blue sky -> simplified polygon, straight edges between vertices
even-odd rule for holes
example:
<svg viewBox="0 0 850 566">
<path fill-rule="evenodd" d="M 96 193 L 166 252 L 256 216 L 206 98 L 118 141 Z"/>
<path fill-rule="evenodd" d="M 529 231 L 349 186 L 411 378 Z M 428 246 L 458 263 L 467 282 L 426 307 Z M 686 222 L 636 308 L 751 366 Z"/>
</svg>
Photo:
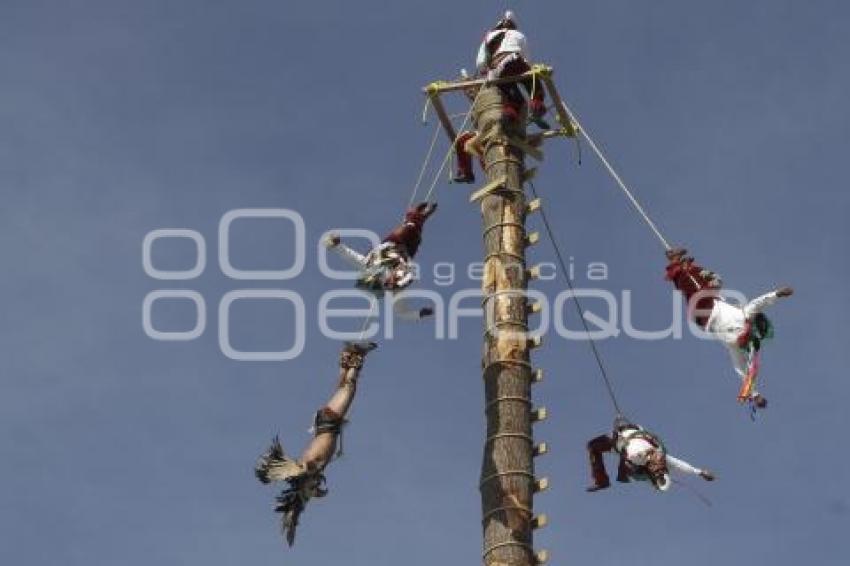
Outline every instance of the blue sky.
<svg viewBox="0 0 850 566">
<path fill-rule="evenodd" d="M 314 252 L 318 237 L 330 227 L 390 229 L 406 203 L 433 130 L 421 124 L 422 85 L 472 67 L 478 39 L 504 8 L 505 2 L 272 2 L 0 0 L 0 255 L 3 259 L 0 382 L 0 562 L 38 565 L 143 564 L 397 564 L 474 563 L 480 558 L 479 471 L 483 430 L 483 390 L 479 376 L 480 320 L 465 321 L 458 341 L 434 341 L 432 326 L 404 326 L 369 359 L 346 439 L 346 457 L 329 468 L 330 497 L 307 510 L 295 549 L 284 548 L 271 507 L 273 492 L 253 481 L 252 463 L 276 431 L 293 451 L 306 443 L 309 420 L 335 383 L 338 344 L 320 336 L 315 318 L 317 300 L 338 284 L 320 275 Z M 512 1 L 536 59 L 555 66 L 558 86 L 671 239 L 686 244 L 732 286 L 751 296 L 780 283 L 793 284 L 798 294 L 772 311 L 778 335 L 764 353 L 764 390 L 772 405 L 755 425 L 733 401 L 737 386 L 722 346 L 693 339 L 645 342 L 623 336 L 600 344 L 626 412 L 663 435 L 672 452 L 718 473 L 718 482 L 696 486 L 714 501 L 709 509 L 683 490 L 661 496 L 638 484 L 588 496 L 584 441 L 609 428 L 612 414 L 586 345 L 551 337 L 533 359 L 548 375 L 534 396 L 551 414 L 534 432 L 552 451 L 536 464 L 553 485 L 534 505 L 551 520 L 535 541 L 559 563 L 657 564 L 836 564 L 850 514 L 847 455 L 836 442 L 847 425 L 846 247 L 850 239 L 845 169 L 850 130 L 846 2 L 617 0 L 592 2 Z M 663 258 L 651 235 L 588 152 L 579 168 L 570 142 L 551 142 L 537 182 L 564 248 L 578 267 L 576 286 L 591 287 L 580 267 L 601 260 L 611 269 L 602 289 L 632 292 L 636 325 L 660 329 L 669 320 L 671 293 L 662 279 Z M 305 218 L 308 254 L 303 275 L 286 282 L 232 281 L 216 262 L 218 221 L 231 208 L 293 209 Z M 228 290 L 289 289 L 305 297 L 308 335 L 304 352 L 293 361 L 252 363 L 229 360 L 219 350 L 217 305 Z M 426 270 L 441 260 L 464 265 L 481 257 L 479 213 L 467 202 L 468 188 L 439 181 L 440 210 L 429 223 L 419 259 Z M 141 305 L 146 293 L 163 287 L 197 290 L 206 300 L 209 321 L 202 337 L 190 342 L 154 342 L 142 332 Z M 191 228 L 207 242 L 207 269 L 194 281 L 156 281 L 141 269 L 141 240 L 156 228 Z M 257 270 L 291 262 L 291 232 L 283 223 L 257 222 L 234 227 L 231 249 L 238 267 Z M 291 312 L 281 303 L 243 303 L 231 316 L 232 341 L 243 348 L 270 349 L 291 340 Z M 166 242 L 154 250 L 161 268 L 186 269 L 196 257 L 188 242 Z M 154 312 L 158 327 L 183 330 L 194 323 L 186 303 L 173 302 Z M 465 279 L 442 289 L 426 278 L 422 285 L 445 293 L 478 285 Z M 544 243 L 530 251 L 533 261 L 552 261 L 551 249 Z M 552 297 L 564 287 L 558 280 L 534 285 Z"/>
</svg>

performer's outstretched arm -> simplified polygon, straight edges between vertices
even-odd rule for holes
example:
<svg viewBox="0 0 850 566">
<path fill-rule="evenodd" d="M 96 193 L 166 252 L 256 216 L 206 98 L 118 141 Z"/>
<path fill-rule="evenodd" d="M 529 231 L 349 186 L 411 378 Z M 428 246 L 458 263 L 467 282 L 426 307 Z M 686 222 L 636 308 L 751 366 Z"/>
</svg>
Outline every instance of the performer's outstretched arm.
<svg viewBox="0 0 850 566">
<path fill-rule="evenodd" d="M 341 242 L 340 236 L 334 234 L 330 234 L 325 241 L 326 248 L 334 251 L 341 258 L 352 266 L 360 270 L 364 270 L 367 266 L 367 258 L 363 255 Z"/>
<path fill-rule="evenodd" d="M 668 454 L 666 457 L 666 461 L 669 469 L 675 470 L 684 474 L 697 475 L 708 481 L 713 481 L 714 477 L 712 473 L 707 470 L 696 467 L 683 460 L 679 459 Z"/>
<path fill-rule="evenodd" d="M 744 307 L 745 318 L 750 319 L 757 314 L 764 312 L 764 310 L 773 305 L 781 297 L 777 289 L 768 293 L 766 293 L 748 302 Z"/>
</svg>

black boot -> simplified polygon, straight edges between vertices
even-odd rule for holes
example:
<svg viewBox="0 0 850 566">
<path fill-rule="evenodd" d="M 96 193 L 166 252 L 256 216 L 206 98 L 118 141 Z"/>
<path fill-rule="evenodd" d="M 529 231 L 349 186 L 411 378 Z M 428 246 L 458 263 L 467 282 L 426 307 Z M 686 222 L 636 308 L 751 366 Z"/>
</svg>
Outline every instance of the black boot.
<svg viewBox="0 0 850 566">
<path fill-rule="evenodd" d="M 456 183 L 464 183 L 471 184 L 475 182 L 475 177 L 473 173 L 469 172 L 459 171 L 453 176 L 452 181 Z"/>
<path fill-rule="evenodd" d="M 594 477 L 594 484 L 586 488 L 587 492 L 591 493 L 599 491 L 606 489 L 610 487 L 610 480 L 607 475 Z"/>
<path fill-rule="evenodd" d="M 618 467 L 617 476 L 616 480 L 621 483 L 629 483 L 630 479 L 629 475 L 628 466 L 624 457 L 621 456 Z"/>
</svg>

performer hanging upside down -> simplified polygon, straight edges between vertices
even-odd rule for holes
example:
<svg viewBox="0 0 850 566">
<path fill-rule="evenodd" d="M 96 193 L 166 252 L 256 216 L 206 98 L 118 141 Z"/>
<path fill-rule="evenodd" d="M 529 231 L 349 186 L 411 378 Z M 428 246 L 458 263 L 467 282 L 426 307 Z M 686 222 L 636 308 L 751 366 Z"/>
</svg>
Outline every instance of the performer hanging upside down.
<svg viewBox="0 0 850 566">
<path fill-rule="evenodd" d="M 436 211 L 437 203 L 422 202 L 408 209 L 402 223 L 386 236 L 381 244 L 364 256 L 341 242 L 341 238 L 334 234 L 329 236 L 326 241 L 326 246 L 359 270 L 361 274 L 357 281 L 357 286 L 380 296 L 387 291 L 395 292 L 403 290 L 411 284 L 414 278 L 412 262 L 421 244 L 424 222 Z M 403 300 L 395 301 L 395 311 L 404 318 L 422 318 L 433 313 L 432 309 L 425 308 L 409 312 Z"/>
<path fill-rule="evenodd" d="M 666 491 L 670 488 L 671 480 L 669 469 L 673 469 L 683 473 L 697 475 L 708 481 L 714 481 L 714 476 L 710 471 L 697 468 L 668 454 L 664 445 L 658 437 L 639 426 L 631 423 L 622 418 L 617 418 L 614 423 L 614 430 L 612 436 L 602 435 L 587 443 L 593 484 L 586 491 L 593 492 L 610 487 L 610 480 L 605 468 L 603 453 L 614 452 L 620 456 L 616 481 L 624 483 L 631 481 L 649 481 L 657 490 Z"/>
<path fill-rule="evenodd" d="M 255 474 L 262 483 L 287 482 L 288 486 L 277 498 L 275 511 L 282 514 L 282 528 L 288 544 L 292 547 L 300 515 L 309 500 L 315 497 L 324 497 L 328 493 L 324 471 L 341 445 L 342 428 L 347 422 L 345 418 L 355 396 L 357 381 L 367 353 L 377 347 L 374 342 L 347 343 L 341 352 L 339 383 L 335 392 L 326 406 L 319 410 L 315 416 L 313 429 L 315 436 L 298 461 L 287 457 L 277 437 L 273 441 L 269 450 L 260 457 L 255 468 Z"/>
<path fill-rule="evenodd" d="M 762 312 L 779 298 L 788 297 L 793 294 L 793 288 L 786 287 L 764 294 L 742 306 L 730 304 L 719 294 L 723 283 L 718 275 L 697 265 L 692 257 L 686 256 L 687 251 L 681 247 L 667 251 L 669 263 L 666 269 L 666 279 L 672 282 L 688 301 L 690 313 L 697 325 L 725 344 L 730 353 L 736 373 L 742 378 L 742 385 L 737 398 L 742 402 L 750 402 L 754 408 L 762 409 L 767 407 L 767 399 L 756 390 L 755 383 L 758 375 L 760 350 L 763 341 L 773 337 L 773 325 Z"/>
<path fill-rule="evenodd" d="M 503 18 L 499 20 L 494 28 L 486 34 L 479 48 L 476 63 L 479 72 L 489 80 L 493 80 L 520 75 L 532 69 L 529 64 L 530 56 L 525 35 L 518 30 L 515 14 L 511 11 L 507 11 Z M 530 78 L 521 82 L 530 99 L 529 106 L 532 119 L 543 130 L 551 127 L 542 119 L 546 112 L 543 87 Z M 507 101 L 505 111 L 512 114 L 514 118 L 518 117 L 525 100 L 516 83 L 507 83 L 499 85 Z"/>
</svg>

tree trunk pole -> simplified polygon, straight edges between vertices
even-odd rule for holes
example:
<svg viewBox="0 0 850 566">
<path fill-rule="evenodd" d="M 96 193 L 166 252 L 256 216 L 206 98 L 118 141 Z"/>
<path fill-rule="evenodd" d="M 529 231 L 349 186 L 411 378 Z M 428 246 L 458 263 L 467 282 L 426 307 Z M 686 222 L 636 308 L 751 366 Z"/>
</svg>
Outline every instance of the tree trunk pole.
<svg viewBox="0 0 850 566">
<path fill-rule="evenodd" d="M 533 493 L 541 487 L 534 475 L 535 449 L 532 426 L 534 421 L 545 417 L 545 413 L 532 407 L 531 390 L 534 374 L 530 361 L 530 349 L 535 345 L 528 337 L 528 302 L 525 292 L 528 286 L 529 273 L 526 264 L 526 199 L 523 191 L 524 153 L 507 142 L 507 136 L 525 140 L 525 119 L 508 123 L 502 122 L 502 97 L 499 88 L 488 86 L 478 95 L 473 110 L 473 117 L 484 146 L 484 162 L 488 183 L 504 178 L 503 189 L 488 194 L 481 202 L 485 255 L 482 285 L 485 332 L 482 364 L 485 387 L 486 434 L 480 484 L 483 518 L 483 561 L 486 566 L 533 566 L 543 561 L 533 549 L 533 531 L 544 522 L 533 516 Z"/>
</svg>

